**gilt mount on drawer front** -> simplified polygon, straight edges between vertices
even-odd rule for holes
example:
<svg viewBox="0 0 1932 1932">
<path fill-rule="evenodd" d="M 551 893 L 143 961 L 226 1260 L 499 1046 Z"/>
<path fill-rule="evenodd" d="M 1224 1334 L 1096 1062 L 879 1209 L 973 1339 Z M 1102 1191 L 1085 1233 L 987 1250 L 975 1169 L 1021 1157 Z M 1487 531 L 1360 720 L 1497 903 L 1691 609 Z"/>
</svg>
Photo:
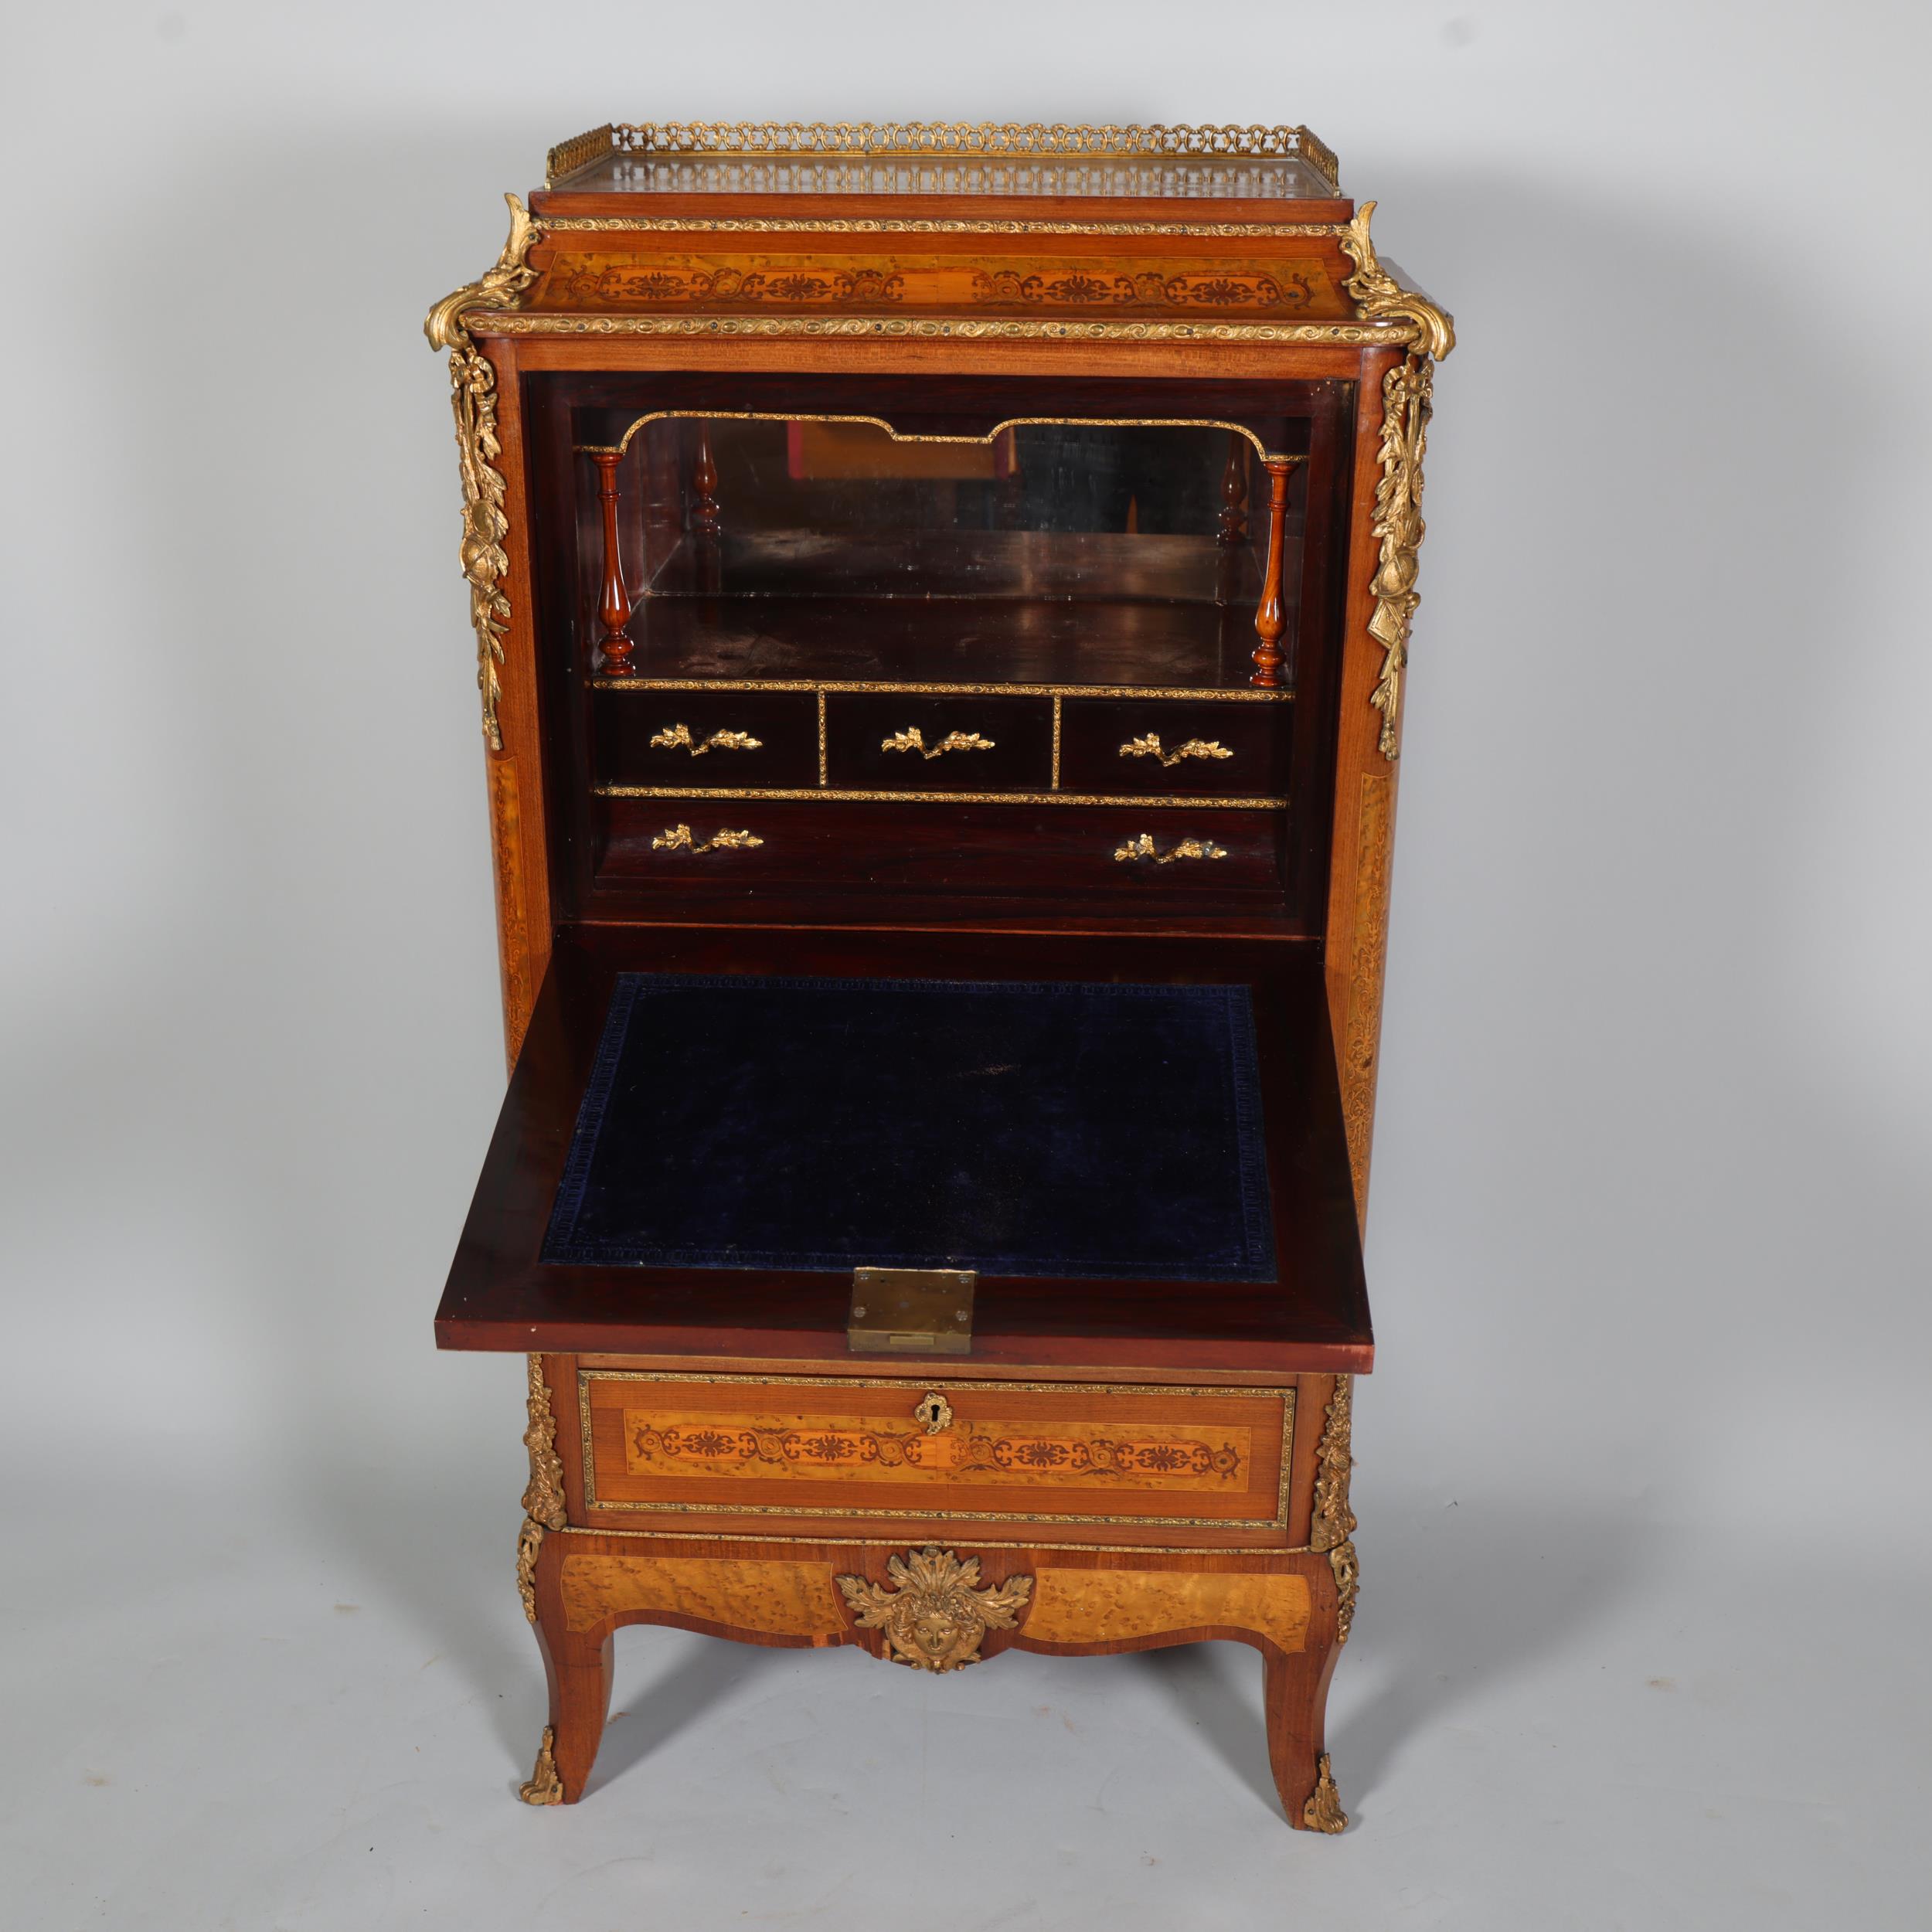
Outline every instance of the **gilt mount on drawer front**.
<svg viewBox="0 0 1932 1932">
<path fill-rule="evenodd" d="M 1183 861 L 1224 859 L 1228 855 L 1226 849 L 1212 840 L 1184 838 L 1164 854 L 1158 848 L 1151 834 L 1142 833 L 1135 838 L 1122 843 L 1113 854 L 1116 862 L 1132 862 L 1150 859 L 1159 866 Z"/>
<path fill-rule="evenodd" d="M 1234 755 L 1216 740 L 1189 740 L 1171 751 L 1164 750 L 1159 734 L 1149 734 L 1130 740 L 1118 748 L 1120 757 L 1155 757 L 1163 767 L 1171 767 L 1188 759 L 1227 760 Z"/>
<path fill-rule="evenodd" d="M 1032 1577 L 1014 1577 L 998 1587 L 979 1588 L 980 1562 L 928 1545 L 923 1550 L 888 1558 L 887 1569 L 893 1586 L 888 1590 L 855 1575 L 835 1579 L 861 1628 L 883 1630 L 892 1660 L 939 1673 L 981 1661 L 978 1648 L 988 1629 L 1013 1629 L 1033 1590 Z"/>
<path fill-rule="evenodd" d="M 689 750 L 694 758 L 714 750 L 751 750 L 762 748 L 762 741 L 747 732 L 726 729 L 712 733 L 701 742 L 695 741 L 689 726 L 680 722 L 653 735 L 648 741 L 651 749 L 673 750 L 681 748 Z"/>
<path fill-rule="evenodd" d="M 882 740 L 879 749 L 883 752 L 917 752 L 928 762 L 950 752 L 962 750 L 990 750 L 996 748 L 995 742 L 974 731 L 949 731 L 942 740 L 929 747 L 924 743 L 920 729 L 916 726 L 893 733 Z"/>
<path fill-rule="evenodd" d="M 723 829 L 702 839 L 696 838 L 689 824 L 680 823 L 652 836 L 651 849 L 669 852 L 684 851 L 699 856 L 714 851 L 752 849 L 762 846 L 765 841 L 760 836 L 746 829 Z"/>
</svg>

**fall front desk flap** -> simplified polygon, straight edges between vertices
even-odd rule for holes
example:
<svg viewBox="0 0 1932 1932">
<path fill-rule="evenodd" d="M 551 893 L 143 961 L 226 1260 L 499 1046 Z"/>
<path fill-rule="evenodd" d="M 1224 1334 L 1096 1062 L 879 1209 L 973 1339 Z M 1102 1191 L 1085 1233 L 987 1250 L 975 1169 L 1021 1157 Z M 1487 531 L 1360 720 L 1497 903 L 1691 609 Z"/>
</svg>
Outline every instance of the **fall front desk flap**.
<svg viewBox="0 0 1932 1932">
<path fill-rule="evenodd" d="M 846 1270 L 859 1265 L 973 1269 L 992 1275 L 1271 1282 L 1275 1269 L 1253 1014 L 1247 986 L 937 981 L 629 973 L 617 978 L 548 1227 L 541 1259 L 576 1264 Z"/>
</svg>

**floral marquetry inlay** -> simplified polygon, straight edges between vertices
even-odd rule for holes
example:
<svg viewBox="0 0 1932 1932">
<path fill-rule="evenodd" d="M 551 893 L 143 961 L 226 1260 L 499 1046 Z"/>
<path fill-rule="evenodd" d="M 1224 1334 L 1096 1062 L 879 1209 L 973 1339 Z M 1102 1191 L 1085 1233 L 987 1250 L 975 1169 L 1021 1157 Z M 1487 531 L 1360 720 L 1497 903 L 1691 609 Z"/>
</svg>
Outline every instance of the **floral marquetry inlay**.
<svg viewBox="0 0 1932 1932">
<path fill-rule="evenodd" d="M 817 1481 L 835 1471 L 847 1480 L 964 1480 L 1000 1485 L 1039 1483 L 1121 1488 L 1168 1488 L 1179 1482 L 1232 1486 L 1247 1476 L 1251 1454 L 1247 1429 L 1231 1427 L 1199 1435 L 1152 1424 L 1129 1430 L 1096 1424 L 1062 1423 L 1036 1433 L 990 1425 L 932 1432 L 893 1420 L 860 1418 L 808 1425 L 777 1417 L 666 1417 L 628 1409 L 624 1412 L 624 1466 L 631 1476 L 798 1478 Z"/>
<path fill-rule="evenodd" d="M 1151 257 L 1118 258 L 1099 271 L 1063 256 L 1007 254 L 950 257 L 896 250 L 828 257 L 824 253 L 665 254 L 641 260 L 634 256 L 560 248 L 546 270 L 532 303 L 539 311 L 726 307 L 754 311 L 776 309 L 1087 310 L 1144 313 L 1219 311 L 1274 317 L 1344 317 L 1353 313 L 1329 264 L 1313 253 L 1264 267 L 1239 255 L 1206 260 L 1196 270 Z"/>
</svg>

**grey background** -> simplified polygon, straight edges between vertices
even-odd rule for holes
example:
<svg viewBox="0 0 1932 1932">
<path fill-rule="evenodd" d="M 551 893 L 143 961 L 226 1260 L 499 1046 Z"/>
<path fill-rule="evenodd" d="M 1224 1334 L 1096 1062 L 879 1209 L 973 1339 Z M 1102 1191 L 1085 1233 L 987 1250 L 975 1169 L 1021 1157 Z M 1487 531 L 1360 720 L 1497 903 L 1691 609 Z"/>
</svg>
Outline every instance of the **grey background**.
<svg viewBox="0 0 1932 1932">
<path fill-rule="evenodd" d="M 5 1706 L 0 1828 L 12 1922 L 36 1927 L 925 1926 L 952 1928 L 1906 1927 L 1924 1923 L 1927 1574 L 1927 669 L 1919 591 L 1927 522 L 1925 9 L 1905 5 L 1018 5 L 674 7 L 587 0 L 554 12 L 494 5 L 15 8 L 5 69 Z M 534 185 L 546 145 L 607 117 L 1308 121 L 1335 148 L 1388 252 L 1454 308 L 1464 343 L 1440 373 L 1404 776 L 1369 1258 L 1383 1353 L 1357 1406 L 1364 1600 L 1332 1704 L 1333 1750 L 1357 1828 L 1334 1842 L 1288 1833 L 1267 1791 L 1254 1656 L 1232 1645 L 1087 1663 L 1015 1656 L 957 1679 L 630 1631 L 597 1791 L 568 1813 L 515 1804 L 542 1719 L 541 1675 L 512 1590 L 521 1363 L 432 1354 L 429 1318 L 502 1087 L 487 841 L 444 372 L 417 333 L 423 309 L 495 257 L 503 189 Z"/>
</svg>

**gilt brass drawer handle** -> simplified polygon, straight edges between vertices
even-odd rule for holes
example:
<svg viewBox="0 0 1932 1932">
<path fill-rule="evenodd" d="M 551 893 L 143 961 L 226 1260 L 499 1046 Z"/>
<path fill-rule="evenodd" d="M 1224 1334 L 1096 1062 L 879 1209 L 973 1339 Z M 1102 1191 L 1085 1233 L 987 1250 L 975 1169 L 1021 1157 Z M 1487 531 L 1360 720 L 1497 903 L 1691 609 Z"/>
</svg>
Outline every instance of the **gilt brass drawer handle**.
<svg viewBox="0 0 1932 1932">
<path fill-rule="evenodd" d="M 1216 740 L 1189 740 L 1170 752 L 1164 750 L 1159 734 L 1148 734 L 1134 738 L 1119 747 L 1119 755 L 1124 757 L 1156 757 L 1164 767 L 1171 767 L 1188 759 L 1227 760 L 1234 754 Z"/>
<path fill-rule="evenodd" d="M 930 749 L 925 745 L 920 729 L 914 727 L 895 733 L 881 741 L 881 751 L 916 751 L 929 761 L 951 751 L 995 749 L 995 742 L 975 732 L 951 731 Z"/>
<path fill-rule="evenodd" d="M 1117 846 L 1113 855 L 1117 862 L 1149 859 L 1162 866 L 1181 860 L 1225 859 L 1228 855 L 1226 849 L 1214 842 L 1190 838 L 1182 840 L 1165 855 L 1158 850 L 1151 835 L 1145 833 Z"/>
<path fill-rule="evenodd" d="M 689 825 L 682 823 L 655 835 L 651 843 L 654 850 L 672 851 L 684 850 L 697 855 L 719 849 L 738 849 L 759 847 L 764 842 L 762 838 L 747 830 L 723 829 L 702 841 L 695 841 Z"/>
<path fill-rule="evenodd" d="M 696 742 L 688 726 L 681 722 L 655 733 L 648 741 L 651 749 L 687 749 L 695 758 L 714 750 L 750 750 L 762 748 L 761 741 L 747 733 L 733 730 L 722 730 L 712 733 L 701 743 Z"/>
<path fill-rule="evenodd" d="M 951 1426 L 954 1419 L 954 1412 L 945 1398 L 937 1392 L 929 1392 L 913 1410 L 914 1418 L 924 1424 L 928 1434 L 935 1435 L 943 1432 Z"/>
</svg>

